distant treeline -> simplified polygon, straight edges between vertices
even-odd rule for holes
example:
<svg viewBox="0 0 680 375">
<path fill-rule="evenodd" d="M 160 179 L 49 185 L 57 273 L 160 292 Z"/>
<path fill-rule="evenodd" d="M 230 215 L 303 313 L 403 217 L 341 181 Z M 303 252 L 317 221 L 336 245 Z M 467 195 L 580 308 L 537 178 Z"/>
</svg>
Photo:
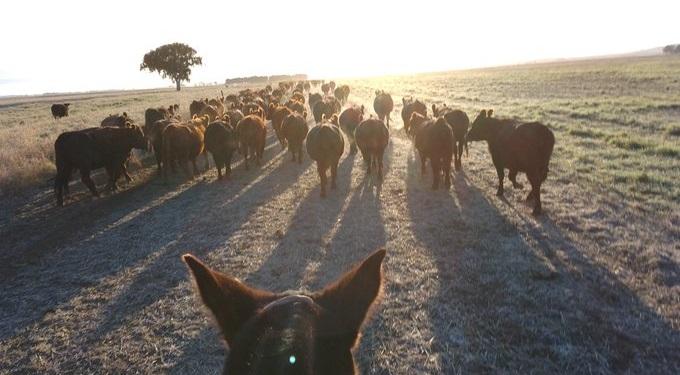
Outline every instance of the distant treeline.
<svg viewBox="0 0 680 375">
<path fill-rule="evenodd" d="M 668 45 L 663 48 L 663 53 L 666 54 L 680 54 L 680 44 L 676 44 L 674 45 Z"/>
<path fill-rule="evenodd" d="M 263 76 L 259 76 L 241 77 L 228 79 L 224 80 L 226 85 L 234 84 L 238 84 L 245 83 L 252 84 L 283 81 L 298 81 L 307 79 L 307 74 L 298 74 L 296 75 L 283 75 Z"/>
</svg>

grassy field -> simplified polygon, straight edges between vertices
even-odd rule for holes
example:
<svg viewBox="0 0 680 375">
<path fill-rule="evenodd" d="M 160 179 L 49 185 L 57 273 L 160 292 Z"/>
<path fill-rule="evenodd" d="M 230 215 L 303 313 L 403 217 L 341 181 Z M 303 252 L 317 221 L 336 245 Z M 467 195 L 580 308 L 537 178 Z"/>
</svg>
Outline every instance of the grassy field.
<svg viewBox="0 0 680 375">
<path fill-rule="evenodd" d="M 215 267 L 258 287 L 277 291 L 319 288 L 378 247 L 387 247 L 385 297 L 366 327 L 356 357 L 363 374 L 462 373 L 640 373 L 673 374 L 680 372 L 680 155 L 680 58 L 657 57 L 568 62 L 344 81 L 351 86 L 350 102 L 372 108 L 373 92 L 378 88 L 391 92 L 396 104 L 383 184 L 366 177 L 361 158 L 344 153 L 339 169 L 338 189 L 321 201 L 315 168 L 306 156 L 303 165 L 293 164 L 269 131 L 263 166 L 245 171 L 239 156 L 231 180 L 217 181 L 214 169 L 193 181 L 178 176 L 166 184 L 157 178 L 154 165 L 142 159 L 134 170 L 135 181 L 116 193 L 92 199 L 78 181 L 73 186 L 73 200 L 62 209 L 56 208 L 49 180 L 54 173 L 52 144 L 61 131 L 96 126 L 108 114 L 126 111 L 141 124 L 145 107 L 180 103 L 185 117 L 190 99 L 217 95 L 218 87 L 106 93 L 0 99 L 0 285 L 0 373 L 219 373 L 225 354 L 217 334 L 197 302 L 180 255 L 191 251 Z M 430 174 L 422 178 L 412 145 L 400 129 L 401 97 L 413 95 L 429 105 L 443 103 L 465 110 L 472 119 L 480 109 L 493 108 L 497 116 L 543 121 L 555 132 L 556 144 L 543 194 L 543 215 L 536 218 L 522 202 L 526 192 L 508 187 L 503 198 L 495 197 L 496 176 L 485 143 L 473 143 L 449 191 L 430 191 Z M 53 101 L 73 102 L 71 117 L 53 121 L 48 108 Z"/>
</svg>

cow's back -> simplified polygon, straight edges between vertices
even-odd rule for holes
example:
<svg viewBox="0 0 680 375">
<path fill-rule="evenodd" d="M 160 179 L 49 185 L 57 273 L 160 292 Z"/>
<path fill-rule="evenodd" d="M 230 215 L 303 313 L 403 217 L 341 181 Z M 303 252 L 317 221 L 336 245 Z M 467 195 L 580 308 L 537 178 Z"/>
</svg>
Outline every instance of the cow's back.
<svg viewBox="0 0 680 375">
<path fill-rule="evenodd" d="M 316 161 L 327 161 L 339 159 L 344 149 L 344 140 L 337 126 L 324 124 L 322 125 L 318 125 L 312 128 L 307 135 L 307 151 L 311 158 Z"/>
</svg>

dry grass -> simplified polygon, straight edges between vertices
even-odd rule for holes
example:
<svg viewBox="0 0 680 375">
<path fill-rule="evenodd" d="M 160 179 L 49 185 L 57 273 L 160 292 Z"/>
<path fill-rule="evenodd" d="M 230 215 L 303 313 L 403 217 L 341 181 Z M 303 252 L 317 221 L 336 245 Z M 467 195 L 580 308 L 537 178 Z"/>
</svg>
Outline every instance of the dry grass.
<svg viewBox="0 0 680 375">
<path fill-rule="evenodd" d="M 643 59 L 628 61 L 588 62 L 463 72 L 349 82 L 353 89 L 349 99 L 372 108 L 372 93 L 377 86 L 391 90 L 397 103 L 404 94 L 461 107 L 470 113 L 492 106 L 498 114 L 546 121 L 556 133 L 557 144 L 544 195 L 545 216 L 535 219 L 521 201 L 526 192 L 509 188 L 504 199 L 494 197 L 496 178 L 485 144 L 473 144 L 451 191 L 431 192 L 429 176 L 422 178 L 411 144 L 394 128 L 387 154 L 385 181 L 380 186 L 366 176 L 360 157 L 342 156 L 337 191 L 320 201 L 317 174 L 307 158 L 301 167 L 291 162 L 270 134 L 263 168 L 247 172 L 238 164 L 230 181 L 218 182 L 214 170 L 193 181 L 158 182 L 151 167 L 138 169 L 135 183 L 117 194 L 92 200 L 77 183 L 75 202 L 57 211 L 48 188 L 33 188 L 28 199 L 17 199 L 0 219 L 0 233 L 4 246 L 0 252 L 0 373 L 219 373 L 225 355 L 218 337 L 196 300 L 179 256 L 188 251 L 255 286 L 276 290 L 320 288 L 377 247 L 387 246 L 385 298 L 367 327 L 356 356 L 364 374 L 458 373 L 678 373 L 680 369 L 680 246 L 677 154 L 656 151 L 661 148 L 678 149 L 678 140 L 667 131 L 679 123 L 673 115 L 677 83 L 668 77 L 677 72 L 679 59 Z M 173 102 L 173 92 L 87 99 L 98 102 L 97 116 L 126 109 L 140 120 L 142 107 Z M 185 111 L 191 96 L 205 96 L 202 90 L 180 100 Z M 400 127 L 398 106 L 392 116 Z"/>
</svg>

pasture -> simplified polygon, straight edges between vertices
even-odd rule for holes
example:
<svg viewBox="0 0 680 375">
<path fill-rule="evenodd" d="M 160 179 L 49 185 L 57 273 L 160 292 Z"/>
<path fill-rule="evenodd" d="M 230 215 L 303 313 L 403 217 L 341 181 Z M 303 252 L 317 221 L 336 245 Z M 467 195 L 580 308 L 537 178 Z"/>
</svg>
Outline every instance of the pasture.
<svg viewBox="0 0 680 375">
<path fill-rule="evenodd" d="M 337 188 L 320 200 L 317 170 L 305 152 L 302 164 L 291 162 L 289 152 L 282 150 L 269 124 L 263 165 L 246 171 L 239 155 L 229 179 L 218 181 L 215 168 L 190 181 L 179 173 L 167 183 L 157 176 L 152 157 L 139 152 L 131 170 L 135 180 L 116 193 L 93 199 L 79 181 L 74 184 L 70 203 L 57 209 L 52 189 L 54 140 L 63 131 L 96 126 L 108 114 L 127 112 L 141 126 L 145 108 L 178 103 L 186 120 L 191 99 L 217 96 L 221 87 L 103 93 L 0 99 L 0 373 L 221 373 L 225 353 L 219 335 L 195 294 L 181 255 L 190 251 L 216 269 L 237 277 L 255 287 L 277 291 L 321 288 L 379 247 L 386 247 L 384 296 L 366 325 L 355 356 L 362 374 L 447 373 L 680 373 L 680 97 L 680 57 L 655 57 L 565 62 L 356 80 L 335 80 L 351 87 L 349 103 L 363 104 L 371 114 L 375 89 L 389 91 L 395 102 L 382 184 L 367 175 L 360 155 L 350 155 L 347 143 L 338 170 Z M 543 215 L 535 217 L 522 201 L 528 190 L 514 190 L 506 180 L 505 198 L 495 197 L 497 178 L 485 142 L 472 143 L 450 190 L 430 190 L 430 173 L 423 177 L 412 144 L 401 129 L 401 98 L 410 95 L 430 105 L 443 103 L 466 111 L 472 121 L 481 109 L 494 109 L 496 116 L 545 122 L 555 134 L 556 141 L 547 181 L 543 186 Z M 48 110 L 52 102 L 71 102 L 70 116 L 55 121 Z M 94 176 L 101 187 L 104 176 Z"/>
</svg>

